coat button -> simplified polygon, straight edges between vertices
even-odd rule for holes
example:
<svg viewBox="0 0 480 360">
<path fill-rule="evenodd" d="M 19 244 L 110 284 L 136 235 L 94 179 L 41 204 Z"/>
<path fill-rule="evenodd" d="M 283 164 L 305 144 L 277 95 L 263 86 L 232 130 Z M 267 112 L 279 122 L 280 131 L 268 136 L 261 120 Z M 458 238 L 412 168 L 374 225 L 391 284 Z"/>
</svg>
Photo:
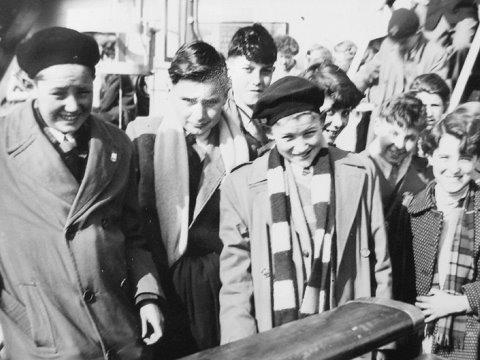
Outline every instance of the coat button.
<svg viewBox="0 0 480 360">
<path fill-rule="evenodd" d="M 71 241 L 74 239 L 77 231 L 77 226 L 73 224 L 66 229 L 65 236 L 66 240 Z"/>
<path fill-rule="evenodd" d="M 111 349 L 107 351 L 106 356 L 105 355 L 106 360 L 117 360 L 118 358 L 118 356 L 116 352 L 114 352 L 116 351 Z"/>
<path fill-rule="evenodd" d="M 308 258 L 310 255 L 309 251 L 305 250 L 303 250 L 302 253 L 305 258 Z"/>
<path fill-rule="evenodd" d="M 370 250 L 367 248 L 362 248 L 360 252 L 362 257 L 366 258 L 369 257 L 370 253 Z"/>
<path fill-rule="evenodd" d="M 95 297 L 95 293 L 89 289 L 87 289 L 83 294 L 83 298 L 85 302 L 90 304 L 94 302 L 95 302 L 96 298 Z"/>
<path fill-rule="evenodd" d="M 105 229 L 107 229 L 109 227 L 110 223 L 110 221 L 108 217 L 103 217 L 105 218 L 102 218 L 101 222 L 101 226 Z"/>
</svg>

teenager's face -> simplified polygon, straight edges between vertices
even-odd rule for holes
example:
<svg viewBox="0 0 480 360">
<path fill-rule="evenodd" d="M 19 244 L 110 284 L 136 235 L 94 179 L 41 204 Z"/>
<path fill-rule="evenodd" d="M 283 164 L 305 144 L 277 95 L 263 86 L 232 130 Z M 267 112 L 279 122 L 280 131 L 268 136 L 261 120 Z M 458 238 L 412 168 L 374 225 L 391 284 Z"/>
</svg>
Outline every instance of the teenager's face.
<svg viewBox="0 0 480 360">
<path fill-rule="evenodd" d="M 286 53 L 278 52 L 277 55 L 276 67 L 278 67 L 282 70 L 285 71 L 289 71 L 295 64 L 294 54 Z"/>
<path fill-rule="evenodd" d="M 336 109 L 334 110 L 330 108 L 329 110 L 326 110 L 326 114 L 324 126 L 323 135 L 328 144 L 334 144 L 335 140 L 343 128 L 347 125 L 350 113 L 350 109 Z M 328 102 L 328 96 L 324 103 Z"/>
<path fill-rule="evenodd" d="M 441 98 L 438 94 L 433 94 L 426 92 L 420 92 L 415 96 L 422 102 L 425 107 L 427 116 L 427 127 L 430 128 L 436 123 L 440 121 L 443 114 L 445 110 L 445 106 Z"/>
<path fill-rule="evenodd" d="M 73 133 L 79 129 L 89 116 L 91 111 L 93 98 L 93 77 L 91 71 L 86 67 L 82 65 L 72 64 L 62 64 L 60 65 L 54 65 L 42 70 L 37 76 L 35 82 L 35 90 L 37 94 L 37 105 L 42 116 L 47 125 L 63 133 Z"/>
<path fill-rule="evenodd" d="M 281 119 L 271 127 L 271 136 L 275 143 L 280 154 L 291 163 L 304 168 L 310 166 L 313 160 L 318 153 L 324 143 L 322 132 L 323 127 L 319 114 L 311 112 L 307 112 L 300 114 L 294 114 Z"/>
<path fill-rule="evenodd" d="M 212 81 L 200 82 L 188 80 L 180 80 L 177 84 L 173 85 L 172 90 L 174 97 L 177 110 L 181 118 L 183 127 L 187 133 L 197 136 L 208 136 L 212 128 L 218 123 L 223 106 L 226 100 L 226 94 L 221 88 L 217 81 Z"/>
<path fill-rule="evenodd" d="M 398 165 L 409 155 L 416 149 L 419 133 L 415 128 L 404 128 L 394 123 L 389 123 L 383 119 L 377 119 L 376 132 L 380 146 L 381 157 L 390 164 L 394 166 Z"/>
<path fill-rule="evenodd" d="M 460 155 L 459 148 L 461 141 L 457 138 L 449 134 L 444 134 L 440 139 L 438 147 L 428 159 L 432 167 L 434 176 L 437 183 L 446 193 L 454 194 L 458 192 L 468 185 L 469 182 L 472 178 L 472 173 L 477 160 L 477 156 L 472 157 Z"/>
<path fill-rule="evenodd" d="M 260 64 L 249 60 L 244 56 L 236 56 L 229 58 L 227 62 L 229 75 L 232 82 L 232 89 L 234 93 L 236 102 L 237 101 L 241 103 L 238 105 L 243 105 L 252 108 L 256 103 L 265 90 L 270 84 L 274 67 L 273 65 Z"/>
</svg>

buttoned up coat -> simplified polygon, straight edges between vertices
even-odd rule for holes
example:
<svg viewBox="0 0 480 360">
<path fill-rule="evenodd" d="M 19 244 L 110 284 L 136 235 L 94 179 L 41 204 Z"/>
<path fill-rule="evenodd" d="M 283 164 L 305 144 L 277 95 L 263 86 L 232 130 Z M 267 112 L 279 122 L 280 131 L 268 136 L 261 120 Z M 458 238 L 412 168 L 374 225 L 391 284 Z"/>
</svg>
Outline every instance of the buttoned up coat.
<svg viewBox="0 0 480 360">
<path fill-rule="evenodd" d="M 144 351 L 140 337 L 139 316 L 135 308 L 134 299 L 143 296 L 162 296 L 151 255 L 140 233 L 132 145 L 127 136 L 118 129 L 91 116 L 91 136 L 85 176 L 79 185 L 34 119 L 32 105 L 28 102 L 0 120 L 0 319 L 10 359 L 139 359 Z"/>
<path fill-rule="evenodd" d="M 220 260 L 220 274 L 222 285 L 220 296 L 220 308 L 221 342 L 228 343 L 272 328 L 272 272 L 268 246 L 269 227 L 272 223 L 267 183 L 268 153 L 253 162 L 239 168 L 226 177 L 221 189 L 221 208 L 220 235 L 224 245 Z M 335 192 L 335 221 L 337 254 L 337 272 L 334 298 L 339 305 L 355 298 L 375 296 L 387 298 L 391 298 L 391 269 L 387 246 L 378 178 L 372 162 L 364 156 L 350 153 L 334 148 L 330 148 L 331 160 L 333 164 Z"/>
</svg>

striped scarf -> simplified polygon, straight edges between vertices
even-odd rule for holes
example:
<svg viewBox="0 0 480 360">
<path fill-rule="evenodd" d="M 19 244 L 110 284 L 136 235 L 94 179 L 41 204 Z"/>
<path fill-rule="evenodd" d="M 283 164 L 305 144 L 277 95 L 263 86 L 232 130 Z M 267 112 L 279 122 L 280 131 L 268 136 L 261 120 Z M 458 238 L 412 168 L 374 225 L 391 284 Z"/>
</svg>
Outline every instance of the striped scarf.
<svg viewBox="0 0 480 360">
<path fill-rule="evenodd" d="M 474 191 L 469 190 L 464 200 L 464 211 L 461 219 L 456 228 L 452 246 L 448 271 L 443 290 L 452 295 L 463 295 L 462 286 L 473 281 L 474 273 L 474 259 L 473 255 L 474 251 L 474 203 L 475 205 Z M 439 350 L 464 349 L 467 315 L 451 315 L 439 319 L 432 324 L 426 327 L 426 334 L 434 336 L 433 349 L 434 354 Z M 436 269 L 433 279 L 432 288 L 439 288 L 438 269 Z"/>
<path fill-rule="evenodd" d="M 329 296 L 331 272 L 332 233 L 333 222 L 329 220 L 331 185 L 332 180 L 329 157 L 327 148 L 322 148 L 319 154 L 314 161 L 311 185 L 311 199 L 316 219 L 316 229 L 313 235 L 314 255 L 313 267 L 300 306 L 297 300 L 298 285 L 296 281 L 295 265 L 293 260 L 292 241 L 290 222 L 290 215 L 291 209 L 287 191 L 285 167 L 283 158 L 274 146 L 269 155 L 267 177 L 267 186 L 270 200 L 272 219 L 269 236 L 273 273 L 272 279 L 273 317 L 273 325 L 277 326 L 297 319 L 302 316 L 322 312 L 329 309 Z"/>
</svg>

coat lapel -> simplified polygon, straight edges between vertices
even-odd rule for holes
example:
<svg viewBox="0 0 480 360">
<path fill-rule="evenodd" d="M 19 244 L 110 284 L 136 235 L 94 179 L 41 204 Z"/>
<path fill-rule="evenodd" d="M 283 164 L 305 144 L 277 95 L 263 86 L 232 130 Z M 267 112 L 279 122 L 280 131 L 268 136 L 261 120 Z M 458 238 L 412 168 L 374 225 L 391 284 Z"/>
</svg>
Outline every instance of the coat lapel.
<svg viewBox="0 0 480 360">
<path fill-rule="evenodd" d="M 81 183 L 76 197 L 70 210 L 66 226 L 70 224 L 80 217 L 83 213 L 94 201 L 98 196 L 110 183 L 116 170 L 118 164 L 124 161 L 125 152 L 116 147 L 112 138 L 108 132 L 105 125 L 101 121 L 91 117 L 91 137 L 89 145 L 89 153 L 84 177 Z"/>
<path fill-rule="evenodd" d="M 206 163 L 202 173 L 202 176 L 200 180 L 199 190 L 196 201 L 193 217 L 189 227 L 191 227 L 202 210 L 215 191 L 219 186 L 225 174 L 225 169 L 221 155 L 218 147 L 215 146 L 210 154 L 205 159 Z"/>
<path fill-rule="evenodd" d="M 355 218 L 357 213 L 362 193 L 364 189 L 365 173 L 365 169 L 359 166 L 359 163 L 350 161 L 348 157 L 338 158 L 337 151 L 331 149 L 332 159 L 334 163 L 335 189 L 335 227 L 337 243 L 338 259 L 341 259 Z"/>
<path fill-rule="evenodd" d="M 27 102 L 18 112 L 15 121 L 6 133 L 7 139 L 6 144 L 8 153 L 10 157 L 25 176 L 32 180 L 35 185 L 46 190 L 50 193 L 55 195 L 55 198 L 63 201 L 66 208 L 69 208 L 74 201 L 76 195 L 79 187 L 78 183 L 64 163 L 61 157 L 39 127 L 34 117 L 31 102 Z M 64 222 L 66 214 L 60 216 L 60 221 Z"/>
</svg>

